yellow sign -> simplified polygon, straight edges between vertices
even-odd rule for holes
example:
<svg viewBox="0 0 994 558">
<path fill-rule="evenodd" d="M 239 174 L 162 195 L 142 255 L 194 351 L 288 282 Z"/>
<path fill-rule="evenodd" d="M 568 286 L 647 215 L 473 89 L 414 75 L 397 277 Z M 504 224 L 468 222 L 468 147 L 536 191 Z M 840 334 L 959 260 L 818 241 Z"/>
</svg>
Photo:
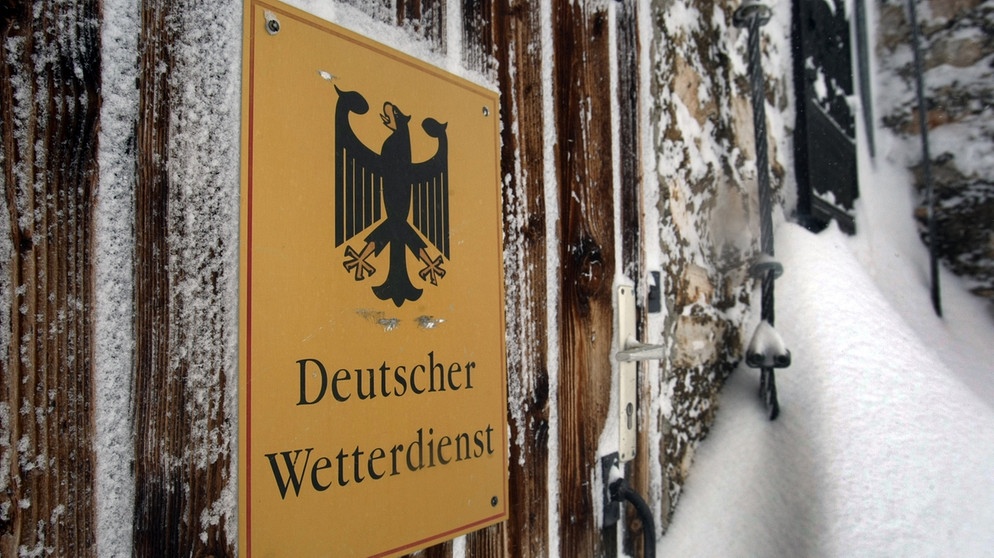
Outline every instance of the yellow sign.
<svg viewBox="0 0 994 558">
<path fill-rule="evenodd" d="M 244 556 L 391 556 L 405 554 L 507 518 L 507 429 L 497 94 L 277 2 L 249 1 L 246 6 L 243 84 L 240 323 L 239 549 Z"/>
</svg>

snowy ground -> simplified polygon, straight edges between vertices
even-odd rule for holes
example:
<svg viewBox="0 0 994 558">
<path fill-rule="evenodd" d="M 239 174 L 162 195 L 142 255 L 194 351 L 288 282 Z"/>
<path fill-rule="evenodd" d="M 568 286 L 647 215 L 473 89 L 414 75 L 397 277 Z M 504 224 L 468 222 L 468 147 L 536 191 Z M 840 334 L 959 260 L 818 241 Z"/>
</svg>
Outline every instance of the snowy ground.
<svg viewBox="0 0 994 558">
<path fill-rule="evenodd" d="M 857 237 L 848 237 L 833 226 L 817 236 L 791 223 L 781 223 L 776 234 L 776 252 L 786 271 L 776 285 L 777 328 L 793 353 L 793 366 L 777 373 L 782 413 L 776 422 L 767 422 L 758 396 L 758 372 L 742 367 L 732 375 L 721 394 L 721 407 L 711 434 L 701 445 L 672 524 L 658 546 L 660 556 L 741 557 L 772 556 L 990 556 L 994 549 L 994 315 L 981 299 L 971 296 L 957 279 L 945 272 L 941 277 L 945 319 L 935 317 L 928 297 L 928 256 L 913 227 L 910 175 L 885 161 L 887 152 L 908 149 L 880 131 L 877 164 L 861 163 Z"/>
</svg>

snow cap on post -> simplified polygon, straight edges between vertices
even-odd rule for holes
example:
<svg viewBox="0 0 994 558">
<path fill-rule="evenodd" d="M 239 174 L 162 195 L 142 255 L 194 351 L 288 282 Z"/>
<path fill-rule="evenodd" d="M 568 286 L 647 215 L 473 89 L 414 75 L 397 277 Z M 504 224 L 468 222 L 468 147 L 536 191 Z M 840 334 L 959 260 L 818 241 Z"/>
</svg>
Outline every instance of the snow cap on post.
<svg viewBox="0 0 994 558">
<path fill-rule="evenodd" d="M 747 365 L 753 368 L 785 368 L 790 366 L 791 356 L 782 338 L 772 325 L 764 319 L 756 329 L 747 350 L 746 361 Z"/>
<path fill-rule="evenodd" d="M 733 13 L 733 24 L 737 27 L 743 28 L 748 26 L 753 19 L 757 20 L 758 26 L 763 26 L 771 19 L 771 12 L 770 8 L 758 0 L 747 0 Z"/>
</svg>

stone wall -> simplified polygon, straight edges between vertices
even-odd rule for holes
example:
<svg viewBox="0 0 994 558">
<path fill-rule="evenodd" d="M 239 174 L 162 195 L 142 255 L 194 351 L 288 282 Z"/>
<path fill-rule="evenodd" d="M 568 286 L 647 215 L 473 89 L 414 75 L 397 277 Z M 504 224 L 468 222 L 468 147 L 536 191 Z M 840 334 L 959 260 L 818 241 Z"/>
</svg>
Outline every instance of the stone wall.
<svg viewBox="0 0 994 558">
<path fill-rule="evenodd" d="M 661 0 L 653 2 L 654 39 L 652 50 L 656 169 L 646 169 L 649 181 L 658 180 L 657 221 L 665 308 L 655 325 L 670 351 L 660 370 L 664 423 L 661 427 L 664 526 L 675 507 L 698 443 L 705 437 L 714 419 L 719 389 L 742 356 L 751 332 L 751 300 L 759 299 L 747 270 L 759 251 L 759 222 L 755 152 L 746 58 L 747 31 L 732 26 L 732 15 L 740 2 L 716 0 L 677 2 Z M 766 107 L 772 185 L 778 200 L 783 202 L 782 187 L 792 171 L 789 140 L 793 117 L 790 59 L 790 3 L 773 4 L 773 18 L 762 30 L 763 65 L 767 82 Z M 764 413 L 758 397 L 756 414 Z"/>
<path fill-rule="evenodd" d="M 994 68 L 994 0 L 918 0 L 917 11 L 922 37 L 925 92 L 934 185 L 936 197 L 939 254 L 946 267 L 967 280 L 974 293 L 994 302 Z M 878 5 L 877 57 L 882 83 L 877 94 L 882 121 L 905 142 L 900 151 L 907 154 L 904 164 L 915 170 L 915 187 L 920 198 L 916 216 L 923 239 L 927 242 L 925 198 L 911 33 L 906 2 L 902 0 L 883 0 Z"/>
</svg>

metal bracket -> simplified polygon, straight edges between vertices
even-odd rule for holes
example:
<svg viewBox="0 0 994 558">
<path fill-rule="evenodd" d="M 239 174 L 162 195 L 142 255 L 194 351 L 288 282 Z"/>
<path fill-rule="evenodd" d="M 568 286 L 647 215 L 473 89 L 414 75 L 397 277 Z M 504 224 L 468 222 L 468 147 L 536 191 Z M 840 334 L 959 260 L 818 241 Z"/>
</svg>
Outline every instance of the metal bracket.
<svg viewBox="0 0 994 558">
<path fill-rule="evenodd" d="M 637 366 L 635 361 L 621 359 L 620 355 L 627 347 L 628 339 L 635 339 L 637 324 L 634 288 L 630 286 L 620 286 L 618 290 L 618 306 L 616 327 L 619 367 L 619 460 L 623 463 L 631 460 L 635 457 L 636 451 L 637 417 Z"/>
<path fill-rule="evenodd" d="M 661 293 L 662 291 L 661 278 L 661 271 L 651 271 L 649 276 L 650 280 L 648 287 L 647 304 L 647 309 L 650 314 L 660 313 L 662 309 Z"/>
<path fill-rule="evenodd" d="M 759 27 L 764 25 L 771 19 L 771 9 L 760 0 L 745 0 L 733 14 L 733 24 L 737 27 L 748 27 L 753 18 L 757 20 Z"/>
<path fill-rule="evenodd" d="M 618 351 L 616 355 L 619 369 L 619 461 L 623 463 L 631 460 L 636 456 L 638 392 L 637 373 L 637 361 L 663 359 L 665 346 L 644 344 L 637 341 L 637 319 L 634 286 L 619 286 L 617 293 L 617 321 L 615 327 Z"/>
<path fill-rule="evenodd" d="M 613 479 L 611 474 L 613 469 L 620 466 L 618 453 L 613 453 L 601 457 L 602 493 L 603 521 L 602 525 L 605 527 L 610 527 L 616 524 L 620 518 L 620 505 L 618 501 L 612 499 L 610 491 L 610 485 Z"/>
</svg>

